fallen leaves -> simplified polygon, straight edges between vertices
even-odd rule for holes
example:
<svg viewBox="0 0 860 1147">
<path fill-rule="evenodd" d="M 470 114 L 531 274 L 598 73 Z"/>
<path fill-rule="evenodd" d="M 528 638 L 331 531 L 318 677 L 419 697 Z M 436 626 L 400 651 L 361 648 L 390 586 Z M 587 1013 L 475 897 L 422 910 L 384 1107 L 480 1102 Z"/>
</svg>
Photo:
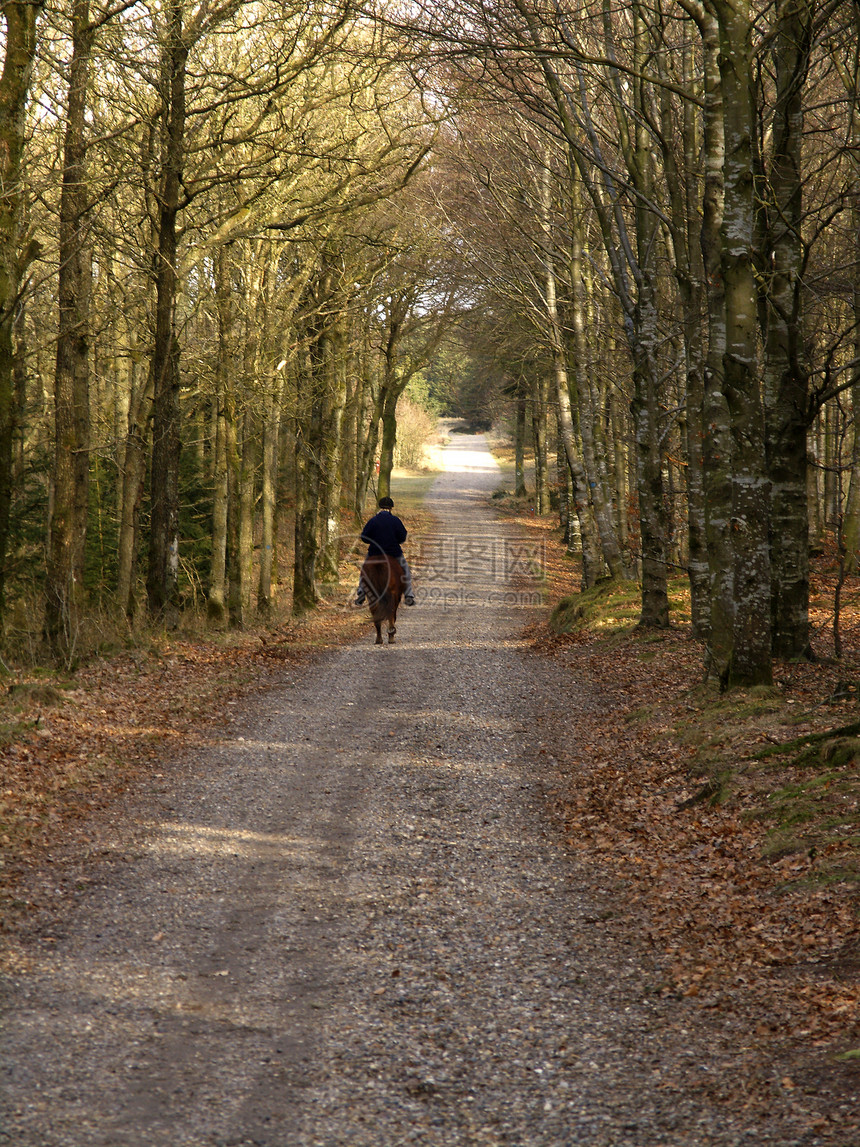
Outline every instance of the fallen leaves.
<svg viewBox="0 0 860 1147">
<path fill-rule="evenodd" d="M 756 753 L 841 724 L 849 710 L 833 700 L 835 675 L 851 671 L 845 664 L 826 670 L 821 664 L 782 666 L 780 688 L 721 698 L 702 684 L 702 649 L 682 627 L 656 636 L 623 627 L 610 634 L 581 628 L 562 636 L 539 624 L 531 633 L 534 651 L 557 660 L 607 704 L 594 713 L 578 713 L 575 730 L 558 725 L 559 761 L 568 785 L 555 799 L 572 850 L 601 864 L 618 881 L 619 925 L 634 929 L 650 943 L 664 971 L 663 993 L 674 993 L 753 1027 L 761 1021 L 760 1039 L 804 1039 L 808 1045 L 838 1049 L 860 1034 L 860 959 L 852 944 L 858 935 L 860 840 L 857 763 L 822 778 L 822 766 L 814 761 L 805 771 L 790 756 L 761 763 Z M 551 541 L 545 538 L 551 588 L 560 598 L 573 592 L 571 568 L 555 557 Z M 860 612 L 843 611 L 843 633 L 852 632 L 855 663 L 860 649 Z"/>
</svg>

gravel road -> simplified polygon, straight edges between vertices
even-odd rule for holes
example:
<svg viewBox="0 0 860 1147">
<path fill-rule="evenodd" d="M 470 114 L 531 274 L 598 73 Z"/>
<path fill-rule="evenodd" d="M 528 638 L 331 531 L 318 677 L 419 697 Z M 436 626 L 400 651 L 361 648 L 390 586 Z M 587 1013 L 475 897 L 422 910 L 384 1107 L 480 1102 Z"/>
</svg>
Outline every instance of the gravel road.
<svg viewBox="0 0 860 1147">
<path fill-rule="evenodd" d="M 0 1065 L 0 1142 L 22 1147 L 393 1147 L 400 1144 L 625 1147 L 819 1144 L 839 1141 L 815 1136 L 801 1107 L 787 1100 L 753 1116 L 724 1101 L 742 1067 L 730 1036 L 691 1003 L 658 996 L 659 968 L 607 923 L 618 889 L 565 850 L 547 809 L 546 791 L 555 783 L 553 728 L 576 738 L 576 713 L 603 703 L 570 676 L 524 651 L 521 633 L 539 598 L 540 555 L 491 520 L 486 498 L 500 480 L 481 437 L 454 436 L 430 499 L 442 532 L 411 544 L 420 604 L 402 613 L 397 645 L 375 648 L 372 639 L 325 654 L 312 666 L 255 699 L 206 755 L 183 764 L 82 879 L 74 902 L 51 926 L 22 939 L 4 989 Z"/>
</svg>

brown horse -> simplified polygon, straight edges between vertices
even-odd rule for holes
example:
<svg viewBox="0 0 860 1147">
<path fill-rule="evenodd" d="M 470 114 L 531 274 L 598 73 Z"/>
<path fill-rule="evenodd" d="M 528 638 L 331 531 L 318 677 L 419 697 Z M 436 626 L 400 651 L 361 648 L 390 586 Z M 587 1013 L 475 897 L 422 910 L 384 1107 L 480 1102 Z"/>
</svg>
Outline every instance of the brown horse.
<svg viewBox="0 0 860 1147">
<path fill-rule="evenodd" d="M 403 570 L 397 558 L 386 555 L 374 555 L 366 558 L 362 566 L 361 579 L 365 587 L 370 611 L 376 630 L 376 644 L 383 644 L 381 628 L 383 622 L 388 621 L 388 644 L 395 643 L 397 609 L 401 600 L 403 588 Z"/>
</svg>

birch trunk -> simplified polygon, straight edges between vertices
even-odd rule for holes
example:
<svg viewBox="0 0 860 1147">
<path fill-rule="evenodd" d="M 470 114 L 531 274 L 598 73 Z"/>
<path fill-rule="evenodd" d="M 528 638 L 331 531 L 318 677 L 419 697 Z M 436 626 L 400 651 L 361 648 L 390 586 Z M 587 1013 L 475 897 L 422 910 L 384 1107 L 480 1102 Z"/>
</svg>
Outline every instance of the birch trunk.
<svg viewBox="0 0 860 1147">
<path fill-rule="evenodd" d="M 703 464 L 703 424 L 705 349 L 703 325 L 705 279 L 700 233 L 696 233 L 701 187 L 696 175 L 699 169 L 702 140 L 697 118 L 689 101 L 685 101 L 682 110 L 683 167 L 679 171 L 674 145 L 676 113 L 667 87 L 659 90 L 663 163 L 671 210 L 670 230 L 674 266 L 682 310 L 685 375 L 685 414 L 682 426 L 682 445 L 687 464 L 683 470 L 687 505 L 687 565 L 691 599 L 691 627 L 694 638 L 707 639 L 710 631 L 710 584 L 706 530 Z M 683 45 L 683 72 L 685 84 L 693 89 L 694 71 L 691 46 L 685 37 Z M 719 80 L 714 57 L 706 67 L 705 89 Z"/>
<path fill-rule="evenodd" d="M 614 447 L 613 452 L 613 469 L 612 478 L 615 497 L 615 518 L 624 567 L 624 576 L 632 579 L 634 575 L 635 565 L 628 556 L 628 507 L 629 499 L 627 433 L 626 421 L 619 396 L 614 392 L 608 396 L 609 408 L 609 416 Z"/>
<path fill-rule="evenodd" d="M 708 340 L 704 366 L 701 422 L 702 426 L 702 474 L 704 501 L 704 525 L 708 559 L 709 609 L 706 669 L 709 676 L 718 681 L 730 661 L 733 640 L 734 610 L 733 549 L 731 531 L 732 505 L 732 449 L 730 416 L 723 385 L 723 364 L 726 342 L 725 286 L 721 270 L 724 203 L 725 130 L 722 79 L 720 72 L 720 25 L 710 10 L 696 6 L 692 9 L 702 37 L 704 89 L 703 131 L 704 175 L 700 240 L 707 299 Z"/>
<path fill-rule="evenodd" d="M 558 73 L 551 53 L 544 53 L 537 21 L 520 0 L 514 2 L 526 18 L 572 161 L 595 209 L 611 271 L 613 284 L 624 313 L 624 324 L 633 363 L 634 395 L 632 405 L 636 451 L 636 471 L 642 551 L 642 600 L 640 625 L 661 628 L 669 624 L 666 553 L 666 522 L 659 429 L 659 401 L 655 373 L 659 340 L 654 283 L 656 220 L 651 209 L 654 176 L 649 137 L 645 125 L 653 109 L 646 105 L 642 78 L 632 80 L 635 104 L 640 113 L 634 122 L 635 142 L 631 147 L 629 136 L 629 109 L 618 70 L 610 68 L 612 99 L 626 170 L 635 191 L 636 241 L 632 243 L 618 198 L 617 186 L 603 155 L 600 137 L 593 121 L 588 100 L 588 86 L 580 62 L 575 64 L 579 79 L 579 104 L 574 115 L 570 95 Z M 634 13 L 635 56 L 642 60 L 646 51 L 641 13 Z M 608 3 L 603 10 L 607 43 L 612 44 L 615 32 Z"/>
<path fill-rule="evenodd" d="M 558 310 L 556 277 L 550 230 L 550 199 L 549 166 L 545 170 L 542 201 L 545 254 L 544 300 L 553 365 L 559 427 L 561 439 L 573 485 L 574 505 L 582 541 L 582 584 L 587 587 L 593 586 L 604 571 L 589 493 L 589 485 L 576 437 L 571 405 L 571 390 L 567 367 L 565 341 Z M 570 263 L 581 277 L 574 250 Z"/>
<path fill-rule="evenodd" d="M 654 273 L 657 220 L 650 206 L 654 189 L 654 173 L 649 134 L 646 129 L 647 101 L 642 78 L 634 81 L 636 104 L 641 113 L 635 124 L 635 149 L 631 169 L 638 192 L 635 212 L 638 267 L 638 296 L 634 316 L 633 376 L 634 392 L 632 407 L 636 452 L 642 555 L 642 610 L 639 625 L 665 629 L 669 624 L 667 549 L 668 521 L 665 498 L 659 419 L 660 401 L 656 379 L 657 347 L 659 336 Z M 637 61 L 644 62 L 646 49 L 643 26 L 637 9 L 634 19 Z"/>
</svg>

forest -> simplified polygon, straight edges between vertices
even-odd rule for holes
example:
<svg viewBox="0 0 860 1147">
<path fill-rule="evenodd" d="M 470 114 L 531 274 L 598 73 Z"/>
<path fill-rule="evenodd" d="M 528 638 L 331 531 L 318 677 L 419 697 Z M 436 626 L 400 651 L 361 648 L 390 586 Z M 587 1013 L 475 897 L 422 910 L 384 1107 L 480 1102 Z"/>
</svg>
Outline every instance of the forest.
<svg viewBox="0 0 860 1147">
<path fill-rule="evenodd" d="M 0 111 L 0 606 L 5 650 L 38 645 L 66 664 L 81 654 L 96 614 L 131 627 L 141 616 L 173 629 L 187 609 L 205 610 L 214 625 L 242 626 L 276 608 L 304 614 L 337 579 L 343 537 L 353 533 L 369 495 L 387 494 L 406 415 L 446 412 L 508 428 L 517 446 L 517 493 L 525 493 L 524 454 L 533 452 L 535 513 L 557 516 L 586 588 L 606 577 L 640 580 L 642 627 L 670 626 L 668 583 L 681 570 L 689 579 L 693 635 L 705 642 L 708 674 L 724 688 L 770 683 L 774 660 L 815 657 L 809 626 L 810 556 L 828 544 L 838 559 L 838 594 L 856 570 L 860 545 L 860 439 L 853 420 L 860 398 L 860 6 L 847 2 L 721 0 L 574 4 L 568 0 L 384 4 L 216 0 L 4 1 Z"/>
</svg>

